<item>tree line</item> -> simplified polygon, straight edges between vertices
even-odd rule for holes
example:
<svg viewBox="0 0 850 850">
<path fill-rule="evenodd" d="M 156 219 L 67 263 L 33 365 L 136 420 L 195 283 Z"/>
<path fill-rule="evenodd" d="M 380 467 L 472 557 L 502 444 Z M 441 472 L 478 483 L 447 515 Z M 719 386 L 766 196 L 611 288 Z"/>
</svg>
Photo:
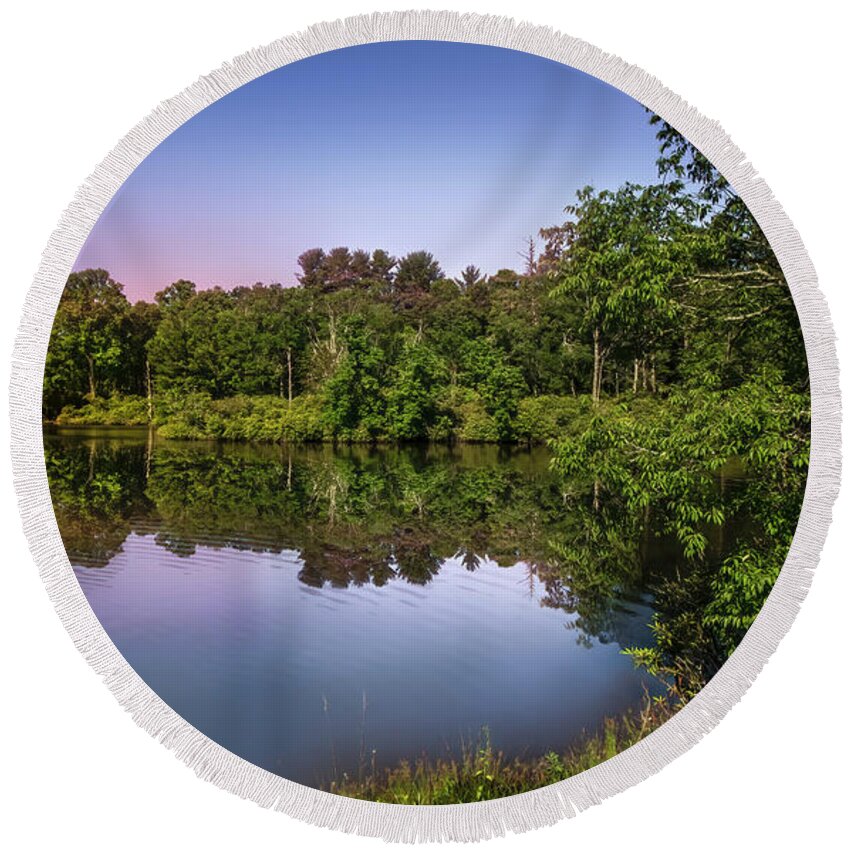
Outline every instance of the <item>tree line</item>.
<svg viewBox="0 0 850 850">
<path fill-rule="evenodd" d="M 422 249 L 397 258 L 385 250 L 309 249 L 298 258 L 299 272 L 292 286 L 262 284 L 201 290 L 183 278 L 157 293 L 153 302 L 129 303 L 120 284 L 103 269 L 80 270 L 69 276 L 53 325 L 44 380 L 43 410 L 46 420 L 157 424 L 170 435 L 270 439 L 515 441 L 529 437 L 521 422 L 538 414 L 556 417 L 536 438 L 550 438 L 561 420 L 574 418 L 578 398 L 595 406 L 606 400 L 664 396 L 685 385 L 721 390 L 736 386 L 768 367 L 784 385 L 806 388 L 806 360 L 794 305 L 776 257 L 746 206 L 705 158 L 671 127 L 653 116 L 659 136 L 658 183 L 646 186 L 627 183 L 615 190 L 581 189 L 563 221 L 527 239 L 519 271 L 504 269 L 488 276 L 471 264 L 456 279 L 446 275 L 434 255 Z"/>
<path fill-rule="evenodd" d="M 153 424 L 164 438 L 213 438 L 254 442 L 546 442 L 557 484 L 534 492 L 532 501 L 551 510 L 546 562 L 557 575 L 549 603 L 578 613 L 585 623 L 604 623 L 605 607 L 591 602 L 628 583 L 624 569 L 638 560 L 648 535 L 674 539 L 681 557 L 674 575 L 655 582 L 655 643 L 632 650 L 633 660 L 669 684 L 673 707 L 685 703 L 721 666 L 755 619 L 781 568 L 796 527 L 807 477 L 810 409 L 807 360 L 797 314 L 780 265 L 751 212 L 710 162 L 672 127 L 653 115 L 659 146 L 657 182 L 607 190 L 581 189 L 560 222 L 542 229 L 525 243 L 517 268 L 486 274 L 472 264 L 453 277 L 424 249 L 396 259 L 386 250 L 310 249 L 298 257 L 299 272 L 292 286 L 264 285 L 199 290 L 191 281 L 177 280 L 149 302 L 128 303 L 120 284 L 102 269 L 71 274 L 54 321 L 44 378 L 44 417 L 60 423 Z M 490 491 L 479 495 L 474 475 L 452 489 L 435 470 L 433 481 L 405 474 L 403 515 L 455 523 L 458 505 L 496 504 L 508 530 L 528 524 Z M 253 511 L 264 477 L 254 468 L 240 479 L 229 469 L 200 491 L 199 511 L 210 512 L 209 495 L 234 480 Z M 157 507 L 163 511 L 174 495 L 182 517 L 196 483 L 180 465 Z M 271 492 L 291 494 L 298 479 L 276 461 L 270 467 Z M 428 560 L 420 538 L 409 545 L 410 576 L 426 576 Z M 381 501 L 402 505 L 402 498 L 379 487 L 361 518 L 350 516 L 350 528 L 359 527 Z M 87 487 L 93 479 L 90 462 L 80 464 L 73 477 Z M 336 576 L 320 555 L 310 580 Z M 163 469 L 145 483 L 147 493 L 166 480 Z M 112 491 L 100 480 L 89 501 Z M 366 487 L 360 482 L 346 491 L 361 500 Z M 261 515 L 276 517 L 284 510 L 277 502 Z"/>
</svg>

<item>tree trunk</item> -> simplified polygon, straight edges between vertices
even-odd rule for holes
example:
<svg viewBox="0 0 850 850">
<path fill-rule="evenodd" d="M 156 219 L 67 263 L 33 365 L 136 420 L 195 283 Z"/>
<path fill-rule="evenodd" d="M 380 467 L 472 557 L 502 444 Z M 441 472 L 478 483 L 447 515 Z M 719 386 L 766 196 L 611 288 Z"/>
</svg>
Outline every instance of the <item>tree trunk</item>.
<svg viewBox="0 0 850 850">
<path fill-rule="evenodd" d="M 655 394 L 657 390 L 656 359 L 654 353 L 651 358 L 650 385 L 650 389 L 653 394 Z"/>
<path fill-rule="evenodd" d="M 598 378 L 596 397 L 597 401 L 601 400 L 601 395 L 604 382 L 605 372 L 605 365 L 607 358 L 608 352 L 606 348 L 600 347 L 599 361 Z"/>
<path fill-rule="evenodd" d="M 146 385 L 147 404 L 148 412 L 148 420 L 150 424 L 153 419 L 153 397 L 151 373 L 150 363 L 147 357 L 145 359 Z"/>
<path fill-rule="evenodd" d="M 149 424 L 147 437 L 145 457 L 145 481 L 147 482 L 150 477 L 153 449 L 153 427 Z"/>
<path fill-rule="evenodd" d="M 639 358 L 634 358 L 633 365 L 633 370 L 632 391 L 634 395 L 637 395 L 638 389 L 639 374 L 640 366 L 640 362 Z"/>
<path fill-rule="evenodd" d="M 600 334 L 599 327 L 593 329 L 593 372 L 592 395 L 592 401 L 595 403 L 600 400 L 601 374 Z"/>
<path fill-rule="evenodd" d="M 293 397 L 293 382 L 292 359 L 292 353 L 291 348 L 287 348 L 287 363 L 288 385 L 288 403 L 291 405 Z"/>
<path fill-rule="evenodd" d="M 93 359 L 89 354 L 86 357 L 88 369 L 89 394 L 92 400 L 96 398 L 96 385 L 94 371 L 94 363 Z"/>
<path fill-rule="evenodd" d="M 720 500 L 721 508 L 725 509 L 726 479 L 724 468 L 722 466 L 719 471 L 719 478 Z M 719 525 L 718 534 L 718 557 L 722 559 L 725 554 L 725 521 Z"/>
<path fill-rule="evenodd" d="M 329 327 L 328 348 L 334 358 L 336 357 L 337 353 L 336 324 L 335 315 L 332 313 L 329 314 Z"/>
</svg>

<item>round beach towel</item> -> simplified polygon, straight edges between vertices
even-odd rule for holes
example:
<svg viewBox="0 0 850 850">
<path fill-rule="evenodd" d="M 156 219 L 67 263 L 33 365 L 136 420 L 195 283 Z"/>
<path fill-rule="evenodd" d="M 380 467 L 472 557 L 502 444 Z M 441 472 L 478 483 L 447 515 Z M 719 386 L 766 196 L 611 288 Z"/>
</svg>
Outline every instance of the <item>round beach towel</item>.
<svg viewBox="0 0 850 850">
<path fill-rule="evenodd" d="M 641 71 L 568 36 L 499 19 L 426 12 L 379 15 L 319 26 L 241 56 L 162 105 L 121 141 L 79 192 L 52 238 L 28 299 L 13 375 L 13 453 L 25 527 L 53 601 L 71 636 L 127 711 L 204 778 L 260 804 L 322 825 L 398 840 L 475 839 L 554 822 L 640 781 L 695 743 L 737 701 L 791 623 L 820 550 L 838 480 L 837 371 L 829 318 L 801 241 L 769 191 L 721 130 Z"/>
</svg>

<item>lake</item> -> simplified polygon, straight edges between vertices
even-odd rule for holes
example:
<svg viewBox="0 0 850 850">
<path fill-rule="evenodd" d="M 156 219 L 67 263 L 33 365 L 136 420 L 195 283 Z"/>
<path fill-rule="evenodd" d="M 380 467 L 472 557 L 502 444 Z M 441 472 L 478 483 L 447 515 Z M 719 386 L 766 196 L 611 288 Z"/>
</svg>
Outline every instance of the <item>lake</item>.
<svg viewBox="0 0 850 850">
<path fill-rule="evenodd" d="M 639 706 L 645 692 L 659 693 L 662 686 L 637 669 L 621 649 L 651 644 L 652 583 L 679 566 L 677 548 L 645 528 L 624 532 L 624 540 L 600 532 L 599 524 L 617 520 L 599 516 L 549 470 L 550 452 L 544 448 L 416 445 L 405 447 L 259 446 L 161 441 L 143 429 L 45 429 L 45 456 L 59 528 L 82 589 L 109 636 L 133 668 L 172 708 L 207 736 L 250 762 L 290 779 L 316 787 L 409 759 L 455 755 L 486 731 L 494 747 L 510 757 L 565 751 L 609 717 Z"/>
</svg>

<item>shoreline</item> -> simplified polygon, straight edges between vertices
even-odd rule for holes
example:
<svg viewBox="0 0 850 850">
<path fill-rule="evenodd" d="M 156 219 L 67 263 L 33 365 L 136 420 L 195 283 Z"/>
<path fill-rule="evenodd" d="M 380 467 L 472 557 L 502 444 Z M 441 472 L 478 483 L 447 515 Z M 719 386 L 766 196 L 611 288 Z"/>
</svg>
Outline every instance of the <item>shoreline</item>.
<svg viewBox="0 0 850 850">
<path fill-rule="evenodd" d="M 154 397 L 123 395 L 93 398 L 77 406 L 67 405 L 54 418 L 43 417 L 42 428 L 149 428 L 161 439 L 279 444 L 321 443 L 338 445 L 359 444 L 367 445 L 470 444 L 517 446 L 549 445 L 551 441 L 577 435 L 595 417 L 625 404 L 640 409 L 655 409 L 664 404 L 664 395 L 623 397 L 593 401 L 589 395 L 534 395 L 522 397 L 510 417 L 500 423 L 477 403 L 471 406 L 446 400 L 438 406 L 434 424 L 415 433 L 396 433 L 389 421 L 380 420 L 341 429 L 330 420 L 327 400 L 320 394 L 305 393 L 289 399 L 265 395 L 239 395 L 215 398 L 205 393 L 191 393 L 180 396 L 169 394 Z"/>
<path fill-rule="evenodd" d="M 405 440 L 386 437 L 371 439 L 345 439 L 328 437 L 319 439 L 271 440 L 255 440 L 217 437 L 219 436 L 171 437 L 160 433 L 161 428 L 152 423 L 145 424 L 131 423 L 113 423 L 103 424 L 72 422 L 72 423 L 43 420 L 42 425 L 42 433 L 52 433 L 96 431 L 129 431 L 139 433 L 153 433 L 157 439 L 173 443 L 194 443 L 252 445 L 336 446 L 390 447 L 442 446 L 448 448 L 455 446 L 491 446 L 516 449 L 548 448 L 547 442 L 522 440 L 506 441 L 471 440 L 458 438 L 452 439 L 430 439 L 426 438 Z"/>
<path fill-rule="evenodd" d="M 582 735 L 563 755 L 551 750 L 538 757 L 506 759 L 502 753 L 492 748 L 486 727 L 482 729 L 475 745 L 463 744 L 459 758 L 419 758 L 414 761 L 402 760 L 394 767 L 378 769 L 372 764 L 368 775 L 356 778 L 344 776 L 340 782 L 332 782 L 321 789 L 341 796 L 381 803 L 409 805 L 449 805 L 462 802 L 480 802 L 532 791 L 566 779 L 598 765 L 637 743 L 662 725 L 686 703 L 681 700 L 673 701 L 670 695 L 653 700 L 645 696 L 639 710 L 633 709 L 615 717 L 604 717 L 597 732 Z"/>
</svg>

